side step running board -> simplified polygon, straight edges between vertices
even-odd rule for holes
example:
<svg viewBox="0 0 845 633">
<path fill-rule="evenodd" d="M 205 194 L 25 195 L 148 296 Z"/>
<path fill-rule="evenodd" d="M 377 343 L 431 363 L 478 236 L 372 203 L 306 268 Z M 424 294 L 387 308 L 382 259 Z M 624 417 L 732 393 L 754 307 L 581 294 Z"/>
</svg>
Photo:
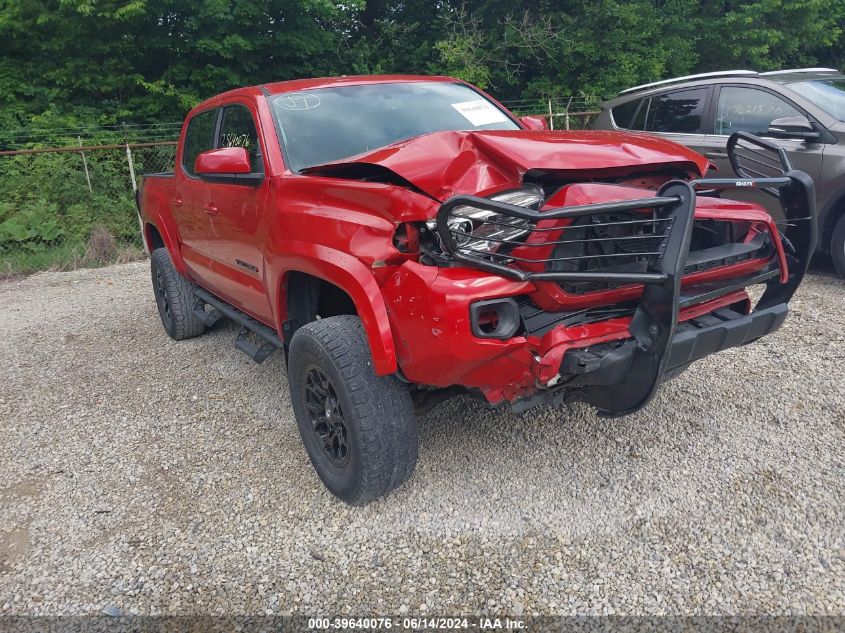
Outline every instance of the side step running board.
<svg viewBox="0 0 845 633">
<path fill-rule="evenodd" d="M 282 348 L 283 344 L 274 330 L 204 290 L 198 287 L 195 291 L 195 297 L 214 308 L 209 312 L 205 312 L 200 305 L 195 310 L 195 314 L 205 322 L 206 326 L 214 325 L 219 318 L 224 317 L 242 326 L 234 346 L 258 363 L 262 363 L 277 349 Z M 259 344 L 248 339 L 251 332 L 261 339 Z M 200 316 L 199 311 L 204 315 Z"/>
<path fill-rule="evenodd" d="M 193 314 L 201 321 L 202 321 L 206 328 L 212 328 L 223 316 L 222 312 L 216 308 L 214 308 L 210 311 L 205 311 L 203 304 L 199 301 L 193 310 Z"/>
</svg>

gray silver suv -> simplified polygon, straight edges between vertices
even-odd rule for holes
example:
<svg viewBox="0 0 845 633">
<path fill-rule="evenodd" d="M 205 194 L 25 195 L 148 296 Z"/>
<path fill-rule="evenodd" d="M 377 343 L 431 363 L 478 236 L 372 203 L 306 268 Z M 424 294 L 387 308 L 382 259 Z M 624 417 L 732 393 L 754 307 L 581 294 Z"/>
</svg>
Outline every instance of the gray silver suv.
<svg viewBox="0 0 845 633">
<path fill-rule="evenodd" d="M 726 150 L 729 135 L 737 131 L 746 131 L 761 137 L 775 139 L 786 150 L 793 167 L 809 174 L 815 182 L 819 223 L 819 250 L 830 254 L 839 275 L 845 279 L 845 75 L 834 69 L 810 68 L 761 73 L 743 70 L 701 74 L 652 83 L 622 91 L 617 98 L 602 104 L 601 112 L 591 123 L 592 129 L 641 131 L 673 140 L 703 154 L 717 166 L 717 174 L 734 175 Z M 765 205 L 776 219 L 783 218 L 778 201 L 758 191 L 731 191 L 731 198 L 752 199 Z M 756 166 L 761 175 L 769 175 L 769 165 L 761 158 Z"/>
</svg>

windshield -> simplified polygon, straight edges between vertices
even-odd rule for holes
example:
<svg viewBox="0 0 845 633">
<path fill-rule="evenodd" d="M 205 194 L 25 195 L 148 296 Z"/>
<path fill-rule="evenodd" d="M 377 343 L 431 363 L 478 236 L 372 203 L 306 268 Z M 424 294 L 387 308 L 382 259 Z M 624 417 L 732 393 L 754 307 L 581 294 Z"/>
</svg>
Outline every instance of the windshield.
<svg viewBox="0 0 845 633">
<path fill-rule="evenodd" d="M 410 82 L 343 86 L 276 95 L 268 97 L 280 125 L 281 134 L 290 168 L 295 171 L 363 153 L 405 139 L 432 132 L 448 130 L 515 130 L 520 128 L 504 111 L 467 86 L 449 82 Z"/>
<path fill-rule="evenodd" d="M 845 121 L 845 77 L 836 79 L 803 81 L 788 84 L 790 88 L 818 106 L 823 110 L 840 121 Z"/>
</svg>

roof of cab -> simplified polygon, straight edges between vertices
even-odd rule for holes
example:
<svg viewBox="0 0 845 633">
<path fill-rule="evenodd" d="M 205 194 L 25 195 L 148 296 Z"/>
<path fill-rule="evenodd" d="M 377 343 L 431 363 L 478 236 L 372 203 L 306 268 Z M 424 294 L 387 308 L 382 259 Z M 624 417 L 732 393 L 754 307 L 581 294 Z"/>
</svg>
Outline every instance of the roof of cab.
<svg viewBox="0 0 845 633">
<path fill-rule="evenodd" d="M 260 85 L 236 88 L 213 96 L 203 101 L 192 109 L 191 113 L 198 111 L 217 104 L 220 100 L 238 97 L 256 98 L 262 95 L 273 95 L 299 91 L 337 86 L 358 85 L 385 83 L 428 82 L 446 81 L 451 82 L 459 82 L 460 80 L 446 76 L 414 75 L 358 75 L 354 76 L 325 77 L 298 79 L 268 83 Z"/>
<path fill-rule="evenodd" d="M 261 87 L 271 94 L 277 94 L 302 90 L 322 88 L 344 85 L 358 85 L 380 83 L 396 83 L 430 81 L 447 81 L 454 82 L 459 80 L 446 76 L 410 75 L 359 75 L 355 76 L 326 77 L 320 78 L 299 79 L 265 84 Z"/>
</svg>

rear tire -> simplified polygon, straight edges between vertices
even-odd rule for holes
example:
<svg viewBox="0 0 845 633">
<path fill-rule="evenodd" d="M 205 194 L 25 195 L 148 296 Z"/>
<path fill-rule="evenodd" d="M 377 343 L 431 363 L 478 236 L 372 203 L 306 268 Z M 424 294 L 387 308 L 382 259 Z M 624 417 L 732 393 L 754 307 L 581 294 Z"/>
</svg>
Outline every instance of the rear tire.
<svg viewBox="0 0 845 633">
<path fill-rule="evenodd" d="M 831 256 L 836 270 L 840 278 L 845 279 L 845 214 L 843 214 L 837 222 L 832 233 L 830 248 Z"/>
<path fill-rule="evenodd" d="M 409 478 L 416 464 L 418 450 L 416 421 L 411 396 L 406 386 L 394 376 L 375 376 L 369 346 L 360 319 L 356 316 L 343 315 L 314 321 L 299 328 L 291 341 L 288 374 L 293 409 L 306 451 L 319 477 L 333 494 L 350 504 L 362 505 L 397 488 Z"/>
<path fill-rule="evenodd" d="M 171 258 L 166 248 L 158 248 L 151 253 L 151 272 L 153 288 L 159 313 L 164 329 L 173 340 L 182 340 L 192 338 L 205 333 L 205 324 L 193 314 L 193 308 L 198 302 L 194 295 L 195 285 L 180 275 L 173 265 Z"/>
</svg>

